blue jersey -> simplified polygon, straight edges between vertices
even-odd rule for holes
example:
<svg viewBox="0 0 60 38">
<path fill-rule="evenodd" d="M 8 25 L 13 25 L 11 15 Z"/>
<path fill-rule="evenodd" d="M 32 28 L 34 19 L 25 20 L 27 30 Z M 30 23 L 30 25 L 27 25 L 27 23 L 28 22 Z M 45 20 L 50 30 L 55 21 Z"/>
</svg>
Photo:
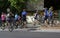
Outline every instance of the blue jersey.
<svg viewBox="0 0 60 38">
<path fill-rule="evenodd" d="M 50 11 L 49 16 L 52 16 L 52 14 L 53 16 L 52 11 Z"/>
<path fill-rule="evenodd" d="M 18 15 L 16 13 L 15 18 L 16 21 L 18 19 Z"/>
<path fill-rule="evenodd" d="M 45 12 L 45 16 L 46 16 L 50 15 L 48 14 L 48 10 L 46 9 L 43 11 Z"/>
<path fill-rule="evenodd" d="M 27 12 L 25 11 L 23 11 L 22 14 L 22 16 L 26 16 Z"/>
</svg>

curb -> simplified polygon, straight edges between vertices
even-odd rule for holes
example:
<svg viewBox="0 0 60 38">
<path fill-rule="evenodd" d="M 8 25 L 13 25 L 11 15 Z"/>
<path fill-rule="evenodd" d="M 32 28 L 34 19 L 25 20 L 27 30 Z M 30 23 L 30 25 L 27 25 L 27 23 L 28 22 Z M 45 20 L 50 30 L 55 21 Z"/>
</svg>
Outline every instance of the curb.
<svg viewBox="0 0 60 38">
<path fill-rule="evenodd" d="M 44 29 L 38 29 L 40 30 L 34 29 L 15 29 L 12 31 L 18 31 L 29 32 L 56 32 L 60 33 L 60 29 L 55 30 L 57 29 L 46 29 L 48 30 Z M 7 29 L 4 30 L 0 29 L 0 33 L 2 31 L 6 32 L 4 31 L 10 31 Z"/>
<path fill-rule="evenodd" d="M 32 32 L 56 32 L 60 33 L 60 29 L 55 30 L 57 29 L 51 29 L 45 30 L 47 29 L 41 29 L 41 30 L 29 31 Z"/>
</svg>

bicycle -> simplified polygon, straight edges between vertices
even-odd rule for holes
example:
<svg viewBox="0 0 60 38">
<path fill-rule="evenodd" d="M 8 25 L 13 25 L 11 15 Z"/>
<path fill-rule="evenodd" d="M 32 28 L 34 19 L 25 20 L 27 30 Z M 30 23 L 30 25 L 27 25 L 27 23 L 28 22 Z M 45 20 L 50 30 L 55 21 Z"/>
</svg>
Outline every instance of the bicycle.
<svg viewBox="0 0 60 38">
<path fill-rule="evenodd" d="M 22 24 L 21 28 L 26 28 L 27 26 L 26 27 L 27 22 L 23 20 L 21 20 L 21 26 Z"/>
<path fill-rule="evenodd" d="M 8 24 L 8 28 L 11 33 L 14 29 L 14 21 L 10 20 L 10 22 Z"/>
<path fill-rule="evenodd" d="M 9 25 L 9 30 L 11 33 L 14 29 L 14 25 L 15 24 L 11 23 Z"/>
<path fill-rule="evenodd" d="M 2 30 L 5 30 L 6 24 L 6 22 L 2 22 L 1 27 Z"/>
</svg>

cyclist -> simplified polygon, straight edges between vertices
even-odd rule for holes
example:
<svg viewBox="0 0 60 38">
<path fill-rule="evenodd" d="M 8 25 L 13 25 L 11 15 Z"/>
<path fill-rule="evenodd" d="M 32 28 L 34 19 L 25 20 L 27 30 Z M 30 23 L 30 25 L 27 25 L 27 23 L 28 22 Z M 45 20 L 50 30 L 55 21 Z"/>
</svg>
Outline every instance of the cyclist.
<svg viewBox="0 0 60 38">
<path fill-rule="evenodd" d="M 22 22 L 24 29 L 26 26 L 26 17 L 27 13 L 25 9 L 23 9 L 22 14 Z"/>
<path fill-rule="evenodd" d="M 7 23 L 11 23 L 12 21 L 12 17 L 11 13 L 8 13 L 6 16 Z"/>
<path fill-rule="evenodd" d="M 12 31 L 13 30 L 14 18 L 14 14 L 11 12 L 7 14 L 6 18 L 8 26 L 9 31 Z"/>
<path fill-rule="evenodd" d="M 52 25 L 53 15 L 53 10 L 51 6 L 49 9 L 49 20 L 48 20 L 50 24 L 50 21 Z"/>
<path fill-rule="evenodd" d="M 45 19 L 44 17 L 44 22 L 48 23 L 48 19 L 49 15 L 48 10 L 46 7 L 44 10 L 44 15 Z"/>
<path fill-rule="evenodd" d="M 35 14 L 34 12 L 34 16 L 35 22 L 34 20 L 34 25 L 39 24 L 40 19 L 40 15 L 39 15 L 37 10 Z"/>
<path fill-rule="evenodd" d="M 3 12 L 2 11 L 1 17 L 2 23 L 2 27 L 5 27 L 6 18 L 6 14 Z M 3 30 L 4 30 L 4 29 L 3 28 Z"/>
<path fill-rule="evenodd" d="M 17 29 L 18 27 L 18 18 L 19 18 L 18 14 L 15 14 L 15 25 Z"/>
</svg>

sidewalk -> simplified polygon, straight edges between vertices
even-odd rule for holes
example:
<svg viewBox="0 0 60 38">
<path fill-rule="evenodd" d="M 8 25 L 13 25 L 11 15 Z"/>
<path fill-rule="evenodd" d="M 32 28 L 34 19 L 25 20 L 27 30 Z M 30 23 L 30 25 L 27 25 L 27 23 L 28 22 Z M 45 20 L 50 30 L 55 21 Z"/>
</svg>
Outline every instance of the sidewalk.
<svg viewBox="0 0 60 38">
<path fill-rule="evenodd" d="M 48 25 L 50 27 L 43 26 L 39 25 L 41 26 L 37 25 L 38 28 L 31 28 L 29 29 L 31 33 L 32 32 L 60 32 L 60 25 L 54 26 L 52 27 Z"/>
<path fill-rule="evenodd" d="M 29 32 L 59 32 L 60 34 L 60 29 L 54 29 L 50 28 L 52 29 L 48 28 L 50 29 L 44 28 L 39 28 L 41 29 L 37 28 L 25 28 L 23 29 L 15 29 L 12 31 L 18 31 Z M 0 31 L 10 31 L 8 29 L 2 30 L 1 28 Z"/>
<path fill-rule="evenodd" d="M 19 31 L 30 32 L 59 32 L 60 34 L 60 27 L 50 27 L 40 26 L 38 25 L 34 27 L 33 28 L 31 24 L 31 26 L 29 25 L 30 28 L 26 28 L 20 29 L 20 28 L 12 30 L 15 31 Z M 8 29 L 2 30 L 1 28 L 0 31 L 10 31 Z M 37 29 L 37 27 L 38 27 L 38 28 Z"/>
<path fill-rule="evenodd" d="M 60 33 L 60 29 L 56 29 L 58 30 L 54 29 L 46 29 L 48 30 L 44 29 L 42 30 L 41 28 L 41 30 L 29 31 L 32 32 L 56 32 Z"/>
<path fill-rule="evenodd" d="M 59 32 L 60 34 L 60 27 L 48 27 L 50 28 L 46 27 L 40 27 L 42 28 L 37 28 L 37 30 L 31 31 L 29 32 Z"/>
</svg>

